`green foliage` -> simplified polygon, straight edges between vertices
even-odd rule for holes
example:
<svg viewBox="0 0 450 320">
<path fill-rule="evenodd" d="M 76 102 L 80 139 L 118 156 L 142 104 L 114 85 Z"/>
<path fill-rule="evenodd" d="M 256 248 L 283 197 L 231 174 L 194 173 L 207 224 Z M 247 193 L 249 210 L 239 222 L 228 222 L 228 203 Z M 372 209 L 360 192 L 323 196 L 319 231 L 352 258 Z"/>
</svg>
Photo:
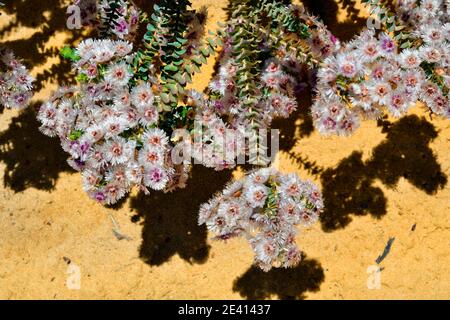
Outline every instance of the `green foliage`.
<svg viewBox="0 0 450 320">
<path fill-rule="evenodd" d="M 75 49 L 74 49 L 69 46 L 65 46 L 60 50 L 60 54 L 63 58 L 71 61 L 74 62 L 78 61 L 80 58 L 77 53 Z"/>
<path fill-rule="evenodd" d="M 276 218 L 277 215 L 279 210 L 279 197 L 277 189 L 278 186 L 275 181 L 271 180 L 270 179 L 268 183 L 269 185 L 269 192 L 265 202 L 264 208 L 264 212 L 268 217 L 272 218 Z"/>
<path fill-rule="evenodd" d="M 84 133 L 82 130 L 75 130 L 71 131 L 71 132 L 69 136 L 69 138 L 71 141 L 75 141 L 79 139 Z"/>
<path fill-rule="evenodd" d="M 261 11 L 262 9 L 270 20 L 270 25 L 272 29 L 283 28 L 287 31 L 297 34 L 301 39 L 307 39 L 310 35 L 310 31 L 308 26 L 305 21 L 301 19 L 301 13 L 296 9 L 292 7 L 287 6 L 283 1 L 271 0 L 263 0 L 260 5 Z"/>
<path fill-rule="evenodd" d="M 160 111 L 165 111 L 166 123 L 173 125 L 180 122 L 178 117 L 182 117 L 181 123 L 186 123 L 185 114 L 185 106 L 179 105 L 186 95 L 186 86 L 191 83 L 194 75 L 201 71 L 201 66 L 207 62 L 208 57 L 215 53 L 217 46 L 222 44 L 215 33 L 211 32 L 201 45 L 194 45 L 186 38 L 190 31 L 192 18 L 197 13 L 189 8 L 191 4 L 189 0 L 165 0 L 154 6 L 154 11 L 150 18 L 143 40 L 143 46 L 137 53 L 132 63 L 134 73 L 133 84 L 140 80 L 148 81 L 151 73 L 156 79 L 158 88 L 160 88 L 158 103 Z"/>
</svg>

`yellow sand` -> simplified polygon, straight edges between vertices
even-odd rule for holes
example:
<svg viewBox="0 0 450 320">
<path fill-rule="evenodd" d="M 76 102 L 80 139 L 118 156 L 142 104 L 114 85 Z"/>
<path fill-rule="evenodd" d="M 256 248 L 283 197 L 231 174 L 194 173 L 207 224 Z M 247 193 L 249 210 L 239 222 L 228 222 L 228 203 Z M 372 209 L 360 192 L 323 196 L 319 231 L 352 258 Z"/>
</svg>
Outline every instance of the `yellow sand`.
<svg viewBox="0 0 450 320">
<path fill-rule="evenodd" d="M 302 229 L 297 240 L 306 256 L 298 268 L 263 273 L 252 267 L 252 253 L 245 239 L 234 239 L 226 243 L 212 241 L 204 228 L 196 226 L 196 209 L 231 177 L 231 172 L 218 173 L 200 168 L 195 169 L 187 189 L 168 195 L 154 193 L 149 197 L 132 196 L 118 209 L 107 209 L 93 202 L 82 192 L 80 175 L 69 170 L 64 163 L 66 157 L 55 140 L 49 139 L 39 133 L 31 110 L 21 112 L 6 110 L 0 116 L 0 171 L 4 172 L 0 195 L 0 299 L 92 299 L 96 298 L 193 299 L 283 298 L 334 299 L 387 299 L 450 298 L 450 252 L 448 244 L 450 237 L 450 192 L 446 177 L 450 172 L 450 122 L 435 118 L 431 120 L 423 108 L 417 107 L 406 118 L 385 120 L 385 130 L 375 122 L 365 122 L 357 133 L 349 138 L 326 138 L 313 131 L 307 116 L 308 98 L 306 93 L 301 109 L 292 119 L 275 123 L 282 130 L 281 150 L 275 165 L 284 172 L 296 172 L 321 184 L 329 206 L 321 222 L 309 229 Z M 59 61 L 57 50 L 66 42 L 71 43 L 80 38 L 65 28 L 64 9 L 58 8 L 58 1 L 32 1 L 17 4 L 20 15 L 3 14 L 0 26 L 18 22 L 10 31 L 2 33 L 2 40 L 31 64 L 40 88 L 35 100 L 44 100 L 58 84 L 70 79 L 70 66 L 52 69 Z M 348 38 L 358 30 L 353 21 L 361 23 L 359 8 L 337 6 L 334 2 L 319 1 L 315 8 L 339 36 Z M 369 289 L 367 270 L 381 254 L 390 236 L 395 238 L 390 252 L 381 264 L 381 289 Z M 208 28 L 214 28 L 216 21 L 225 19 L 225 0 L 194 1 L 195 8 L 207 4 L 209 11 Z M 81 289 L 72 291 L 65 285 L 70 273 L 76 265 L 81 270 Z M 196 80 L 195 86 L 202 89 L 209 81 L 214 60 Z M 119 241 L 114 235 L 109 215 L 113 215 L 120 226 L 121 232 L 132 239 Z"/>
</svg>

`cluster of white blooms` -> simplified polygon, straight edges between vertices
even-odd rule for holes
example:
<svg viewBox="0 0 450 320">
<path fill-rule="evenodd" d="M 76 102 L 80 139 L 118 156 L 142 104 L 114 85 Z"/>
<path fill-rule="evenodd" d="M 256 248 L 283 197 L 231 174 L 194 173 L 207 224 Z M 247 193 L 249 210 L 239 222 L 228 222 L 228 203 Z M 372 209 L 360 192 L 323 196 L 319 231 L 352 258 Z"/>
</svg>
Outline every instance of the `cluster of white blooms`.
<svg viewBox="0 0 450 320">
<path fill-rule="evenodd" d="M 316 17 L 310 14 L 304 9 L 303 5 L 290 5 L 293 11 L 294 16 L 299 16 L 303 20 L 309 28 L 308 29 L 309 34 L 307 40 L 308 48 L 312 57 L 317 60 L 320 61 L 326 58 L 335 52 L 340 48 L 340 42 L 328 29 L 326 25 L 324 25 L 322 21 Z"/>
<path fill-rule="evenodd" d="M 248 116 L 252 107 L 258 114 L 254 116 L 258 118 L 257 122 L 267 129 L 274 118 L 279 117 L 287 118 L 297 107 L 295 96 L 297 81 L 283 70 L 285 66 L 290 67 L 294 64 L 288 59 L 281 61 L 274 59 L 267 61 L 267 65 L 264 69 L 259 80 L 260 85 L 257 89 L 259 101 L 254 101 L 253 105 L 245 104 L 243 100 L 239 98 L 239 89 L 235 81 L 240 80 L 236 76 L 236 72 L 238 65 L 231 59 L 227 58 L 227 62 L 221 67 L 217 78 L 212 81 L 209 87 L 212 92 L 213 98 L 211 102 L 215 112 L 222 116 L 226 115 L 230 125 L 235 128 L 250 126 Z"/>
<path fill-rule="evenodd" d="M 247 238 L 255 252 L 255 263 L 264 270 L 268 271 L 273 267 L 292 267 L 299 263 L 301 255 L 295 241 L 297 232 L 296 225 L 308 226 L 316 222 L 323 207 L 322 195 L 316 185 L 311 182 L 300 180 L 296 174 L 284 175 L 272 168 L 264 168 L 249 174 L 244 178 L 228 185 L 221 194 L 201 206 L 199 217 L 199 225 L 206 224 L 208 230 L 217 235 L 217 239 L 225 240 L 237 236 L 243 236 Z"/>
<path fill-rule="evenodd" d="M 34 80 L 24 65 L 14 56 L 13 52 L 7 49 L 1 48 L 0 51 L 0 106 L 3 106 L 7 108 L 12 108 L 23 109 L 28 105 L 32 95 L 32 84 Z"/>
<path fill-rule="evenodd" d="M 82 172 L 84 188 L 92 198 L 107 204 L 115 203 L 135 185 L 145 191 L 149 188 L 156 190 L 164 189 L 175 172 L 170 162 L 169 138 L 165 132 L 157 127 L 159 114 L 154 102 L 154 93 L 150 82 L 139 82 L 133 87 L 128 85 L 132 75 L 128 62 L 132 46 L 125 41 L 99 40 L 87 39 L 77 47 L 75 66 L 78 72 L 78 79 L 82 79 L 81 84 L 68 88 L 60 88 L 47 103 L 41 106 L 38 117 L 42 124 L 41 131 L 50 136 L 58 136 L 64 149 L 71 156 L 69 163 L 77 170 Z"/>
<path fill-rule="evenodd" d="M 396 13 L 400 19 L 414 28 L 420 28 L 425 30 L 427 25 L 430 26 L 436 25 L 436 23 L 442 22 L 447 23 L 450 16 L 450 0 L 424 0 L 420 1 L 412 0 L 395 0 Z M 431 29 L 429 34 L 431 35 Z"/>
<path fill-rule="evenodd" d="M 411 35 L 418 37 L 411 47 L 402 49 L 389 34 L 381 33 L 377 36 L 373 31 L 366 30 L 331 57 L 325 59 L 318 72 L 317 96 L 312 107 L 313 118 L 316 128 L 323 134 L 349 135 L 358 128 L 361 117 L 371 119 L 381 117 L 385 108 L 395 117 L 403 116 L 418 100 L 424 102 L 433 113 L 450 119 L 449 91 L 450 81 L 450 24 L 446 15 L 441 12 L 442 4 L 440 0 L 421 1 L 421 6 L 416 7 L 416 1 L 401 1 L 402 17 L 411 22 Z M 405 6 L 414 2 L 414 10 L 411 6 L 405 11 Z M 421 24 L 412 23 L 420 17 Z"/>
<path fill-rule="evenodd" d="M 195 127 L 192 133 L 194 134 L 191 144 L 191 155 L 196 161 L 207 167 L 215 168 L 217 170 L 229 169 L 236 165 L 236 158 L 245 154 L 245 146 L 238 143 L 244 142 L 245 132 L 242 132 L 238 129 L 231 129 L 210 107 L 205 107 L 201 110 L 198 110 L 195 117 Z"/>
<path fill-rule="evenodd" d="M 258 4 L 247 1 L 239 2 L 231 2 L 235 7 L 232 18 L 222 34 L 224 46 L 219 62 L 219 69 L 217 75 L 211 82 L 209 86 L 209 95 L 214 112 L 225 118 L 232 128 L 246 127 L 263 129 L 269 127 L 274 118 L 287 118 L 297 107 L 296 97 L 300 86 L 298 79 L 305 68 L 305 63 L 314 64 L 333 53 L 339 46 L 339 42 L 318 19 L 306 13 L 303 6 L 287 5 L 274 1 L 264 1 Z M 255 25 L 259 23 L 263 16 L 267 16 L 273 20 L 263 27 Z M 266 29 L 273 30 L 267 33 Z"/>
</svg>

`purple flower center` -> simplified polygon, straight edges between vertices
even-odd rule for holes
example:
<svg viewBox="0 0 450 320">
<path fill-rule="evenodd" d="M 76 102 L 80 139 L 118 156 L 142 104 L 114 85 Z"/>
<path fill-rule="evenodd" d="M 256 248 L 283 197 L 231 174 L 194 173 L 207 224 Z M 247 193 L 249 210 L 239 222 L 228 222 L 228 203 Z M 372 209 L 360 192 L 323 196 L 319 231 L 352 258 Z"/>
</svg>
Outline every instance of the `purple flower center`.
<svg viewBox="0 0 450 320">
<path fill-rule="evenodd" d="M 384 38 L 382 44 L 382 49 L 387 52 L 392 52 L 394 50 L 395 46 L 394 42 L 390 39 L 388 38 Z"/>
<path fill-rule="evenodd" d="M 102 192 L 97 192 L 95 195 L 95 199 L 100 202 L 103 202 L 106 198 L 105 194 Z"/>
<path fill-rule="evenodd" d="M 163 176 L 162 172 L 158 169 L 153 169 L 155 170 L 152 170 L 150 174 L 151 176 L 151 180 L 156 182 L 160 182 L 161 181 Z"/>
</svg>

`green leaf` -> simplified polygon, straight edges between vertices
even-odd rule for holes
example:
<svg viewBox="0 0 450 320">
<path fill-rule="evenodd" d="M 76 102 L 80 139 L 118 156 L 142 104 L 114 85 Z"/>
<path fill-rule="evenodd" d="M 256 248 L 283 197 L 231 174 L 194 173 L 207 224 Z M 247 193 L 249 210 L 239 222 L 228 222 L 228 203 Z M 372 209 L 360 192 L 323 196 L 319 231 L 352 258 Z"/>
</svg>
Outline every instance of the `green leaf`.
<svg viewBox="0 0 450 320">
<path fill-rule="evenodd" d="M 185 71 L 190 74 L 194 73 L 193 72 L 192 67 L 190 64 L 185 64 L 184 67 Z"/>
<path fill-rule="evenodd" d="M 405 48 L 409 48 L 411 46 L 411 42 L 409 41 L 406 42 L 400 45 L 402 46 L 400 46 L 403 50 Z"/>
<path fill-rule="evenodd" d="M 180 48 L 182 47 L 181 43 L 177 42 L 172 42 L 167 44 L 169 45 L 179 49 Z"/>
<path fill-rule="evenodd" d="M 213 50 L 214 48 L 215 50 L 216 44 L 212 38 L 208 37 L 207 40 L 207 41 Z"/>
<path fill-rule="evenodd" d="M 168 94 L 166 93 L 161 93 L 160 97 L 161 97 L 162 102 L 166 104 L 170 102 L 170 99 Z"/>
<path fill-rule="evenodd" d="M 200 49 L 200 50 L 202 54 L 204 57 L 208 57 L 210 56 L 210 52 L 207 48 L 203 47 Z"/>
<path fill-rule="evenodd" d="M 154 14 L 151 15 L 152 20 L 156 21 L 154 22 L 159 22 L 159 20 L 160 20 L 158 16 Z"/>
<path fill-rule="evenodd" d="M 170 91 L 171 93 L 175 95 L 176 93 L 177 95 L 178 91 L 176 84 L 172 83 L 168 84 L 164 86 L 167 87 Z"/>
<path fill-rule="evenodd" d="M 75 62 L 81 59 L 79 55 L 77 55 L 76 50 L 72 48 L 69 46 L 64 46 L 60 51 L 60 55 L 65 59 L 71 60 L 71 61 Z"/>
<path fill-rule="evenodd" d="M 72 141 L 78 140 L 83 134 L 84 132 L 81 130 L 72 130 L 70 134 L 69 135 L 69 139 Z"/>
<path fill-rule="evenodd" d="M 82 74 L 77 75 L 76 80 L 83 83 L 88 81 L 89 78 L 88 77 L 86 74 L 80 73 Z"/>
<path fill-rule="evenodd" d="M 186 84 L 186 80 L 184 78 L 181 73 L 177 73 L 174 77 L 174 78 L 179 84 L 184 85 Z"/>
<path fill-rule="evenodd" d="M 171 64 L 170 65 L 166 65 L 164 68 L 165 71 L 177 72 L 179 70 L 178 67 L 174 66 L 176 65 Z"/>
<path fill-rule="evenodd" d="M 180 50 L 176 50 L 175 53 L 180 56 L 185 54 L 187 51 L 184 49 Z"/>
</svg>

